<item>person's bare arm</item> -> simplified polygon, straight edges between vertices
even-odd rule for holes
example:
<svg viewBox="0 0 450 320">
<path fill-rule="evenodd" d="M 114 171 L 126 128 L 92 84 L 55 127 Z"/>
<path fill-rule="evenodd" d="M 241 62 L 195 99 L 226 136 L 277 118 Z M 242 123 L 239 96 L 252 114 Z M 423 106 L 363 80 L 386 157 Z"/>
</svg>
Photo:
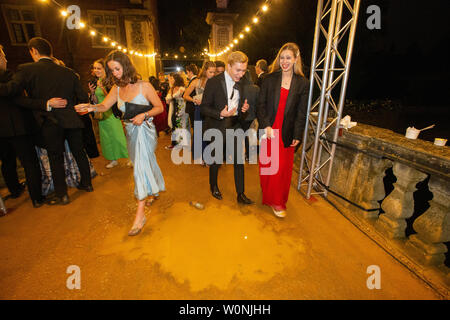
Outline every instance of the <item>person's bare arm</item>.
<svg viewBox="0 0 450 320">
<path fill-rule="evenodd" d="M 183 97 L 183 99 L 189 102 L 196 104 L 193 98 L 190 96 L 192 92 L 193 92 L 195 88 L 198 83 L 199 79 L 194 79 L 189 86 L 185 91 Z"/>
<path fill-rule="evenodd" d="M 75 110 L 80 113 L 89 112 L 104 112 L 110 109 L 117 101 L 117 94 L 118 96 L 116 84 L 113 87 L 105 98 L 102 102 L 102 103 L 94 105 L 88 104 L 90 103 L 79 104 L 75 106 Z"/>
</svg>

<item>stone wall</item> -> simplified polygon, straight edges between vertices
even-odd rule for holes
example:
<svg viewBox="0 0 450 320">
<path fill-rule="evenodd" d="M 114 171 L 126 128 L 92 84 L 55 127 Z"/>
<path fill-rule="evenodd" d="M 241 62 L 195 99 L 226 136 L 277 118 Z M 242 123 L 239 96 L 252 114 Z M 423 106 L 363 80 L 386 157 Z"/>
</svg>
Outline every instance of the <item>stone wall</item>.
<svg viewBox="0 0 450 320">
<path fill-rule="evenodd" d="M 338 139 L 329 189 L 339 195 L 328 192 L 327 199 L 347 217 L 394 256 L 416 273 L 431 283 L 448 297 L 450 282 L 449 268 L 445 265 L 448 244 L 450 240 L 450 150 L 448 146 L 438 147 L 427 141 L 421 140 L 411 140 L 390 130 L 359 124 L 350 130 L 344 130 L 342 136 Z M 417 185 L 428 181 L 427 187 L 434 197 L 428 202 L 426 212 L 417 213 L 418 204 Z M 387 194 L 385 190 L 385 174 L 390 167 L 396 179 L 391 193 Z M 295 167 L 298 171 L 301 149 L 297 152 Z M 408 224 L 412 224 L 413 231 L 408 236 L 405 232 Z M 355 204 L 343 200 L 338 195 L 342 196 Z M 327 171 L 329 166 L 324 166 L 323 170 Z"/>
</svg>

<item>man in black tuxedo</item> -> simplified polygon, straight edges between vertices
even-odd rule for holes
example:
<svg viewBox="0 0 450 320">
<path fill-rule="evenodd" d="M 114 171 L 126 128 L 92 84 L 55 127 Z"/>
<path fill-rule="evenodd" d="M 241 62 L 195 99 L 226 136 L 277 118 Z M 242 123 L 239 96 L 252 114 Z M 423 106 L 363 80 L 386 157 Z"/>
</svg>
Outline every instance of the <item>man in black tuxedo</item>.
<svg viewBox="0 0 450 320">
<path fill-rule="evenodd" d="M 250 72 L 247 71 L 243 78 L 240 81 L 242 88 L 243 99 L 245 99 L 249 105 L 249 110 L 246 112 L 248 113 L 245 119 L 242 123 L 242 129 L 246 132 L 250 127 L 253 122 L 256 118 L 256 107 L 258 103 L 258 99 L 260 88 L 256 85 L 252 83 L 251 79 Z M 246 135 L 245 140 L 245 151 L 246 161 L 249 161 L 250 153 L 249 154 L 250 148 L 250 144 L 249 137 L 250 136 Z M 256 144 L 256 151 L 258 150 Z"/>
<path fill-rule="evenodd" d="M 42 206 L 43 200 L 41 186 L 41 170 L 34 146 L 33 141 L 33 134 L 35 134 L 35 125 L 33 115 L 30 111 L 19 107 L 10 98 L 0 97 L 0 158 L 2 162 L 2 166 L 1 171 L 6 184 L 13 198 L 20 196 L 25 187 L 19 183 L 17 172 L 16 159 L 16 154 L 20 161 L 25 171 L 26 183 L 30 197 L 35 208 Z M 7 70 L 7 63 L 6 56 L 0 44 L 0 83 L 5 83 L 12 79 L 12 73 Z"/>
<path fill-rule="evenodd" d="M 247 101 L 243 101 L 242 88 L 238 81 L 244 76 L 247 69 L 248 58 L 244 53 L 237 51 L 231 53 L 228 57 L 228 61 L 225 72 L 215 76 L 207 82 L 204 91 L 200 108 L 202 114 L 206 117 L 207 129 L 218 129 L 222 133 L 224 148 L 226 145 L 226 129 L 242 129 L 242 124 L 246 117 L 249 106 Z M 243 150 L 237 144 L 233 135 L 234 160 L 234 177 L 238 203 L 245 204 L 252 204 L 253 202 L 244 195 L 244 165 L 242 161 L 238 161 L 238 157 L 242 159 L 242 151 L 240 155 L 238 150 Z M 217 181 L 218 171 L 220 164 L 216 162 L 210 164 L 209 175 L 211 192 L 214 197 L 221 200 L 222 196 L 218 188 Z"/>
<path fill-rule="evenodd" d="M 78 189 L 90 192 L 93 191 L 90 172 L 89 163 L 83 147 L 83 136 L 82 129 L 84 125 L 74 108 L 75 102 L 88 102 L 88 95 L 83 90 L 79 79 L 73 70 L 56 64 L 52 60 L 52 48 L 50 43 L 45 39 L 37 37 L 29 41 L 28 48 L 34 62 L 20 65 L 17 72 L 7 84 L 0 84 L 0 96 L 6 96 L 15 95 L 25 89 L 29 98 L 40 102 L 39 106 L 33 105 L 33 113 L 39 128 L 39 137 L 47 150 L 55 189 L 55 196 L 47 202 L 51 204 L 69 204 L 65 179 L 64 160 L 64 141 L 67 140 L 80 172 L 81 180 Z"/>
<path fill-rule="evenodd" d="M 261 87 L 263 79 L 267 74 L 268 68 L 267 61 L 263 59 L 259 59 L 261 60 L 258 60 L 255 66 L 255 70 L 258 77 L 255 84 L 259 87 Z"/>
</svg>

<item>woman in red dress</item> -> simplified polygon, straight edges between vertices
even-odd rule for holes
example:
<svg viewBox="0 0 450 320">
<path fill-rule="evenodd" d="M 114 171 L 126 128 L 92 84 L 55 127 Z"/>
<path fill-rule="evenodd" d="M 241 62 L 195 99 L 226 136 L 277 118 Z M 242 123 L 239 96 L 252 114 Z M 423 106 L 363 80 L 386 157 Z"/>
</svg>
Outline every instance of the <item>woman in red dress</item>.
<svg viewBox="0 0 450 320">
<path fill-rule="evenodd" d="M 303 137 L 306 118 L 309 84 L 302 71 L 302 63 L 299 48 L 295 43 L 286 43 L 279 51 L 276 58 L 270 68 L 270 72 L 264 79 L 261 87 L 257 109 L 257 116 L 260 129 L 265 129 L 261 140 L 259 165 L 260 179 L 263 197 L 263 204 L 270 206 L 277 217 L 286 217 L 286 204 L 288 200 L 293 167 L 294 155 Z"/>
</svg>

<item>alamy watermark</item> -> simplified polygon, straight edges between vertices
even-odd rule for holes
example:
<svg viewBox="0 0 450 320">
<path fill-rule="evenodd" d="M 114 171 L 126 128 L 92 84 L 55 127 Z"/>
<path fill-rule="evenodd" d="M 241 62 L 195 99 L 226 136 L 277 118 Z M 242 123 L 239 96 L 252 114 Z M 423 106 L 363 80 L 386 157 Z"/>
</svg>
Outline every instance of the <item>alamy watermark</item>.
<svg viewBox="0 0 450 320">
<path fill-rule="evenodd" d="M 257 150 L 258 146 L 257 131 L 251 127 L 246 131 L 240 128 L 236 129 L 225 129 L 225 137 L 222 130 L 213 128 L 206 130 L 202 135 L 202 122 L 194 121 L 194 145 L 193 152 L 194 164 L 201 164 L 203 160 L 207 165 L 216 164 L 245 164 L 244 151 L 244 143 L 246 136 L 249 140 L 248 161 L 251 165 L 258 163 L 258 154 Z M 273 135 L 267 140 L 265 130 L 259 129 L 259 136 L 262 137 L 260 145 L 259 160 L 261 164 L 261 175 L 273 175 L 277 173 L 279 169 L 279 148 L 281 131 L 277 129 L 273 129 Z M 172 149 L 171 156 L 173 164 L 192 164 L 191 155 L 191 135 L 188 129 L 179 128 L 174 131 L 172 139 L 176 141 L 183 141 L 178 146 Z M 202 145 L 203 141 L 209 142 L 202 152 Z M 266 144 L 262 142 L 266 139 Z"/>
<path fill-rule="evenodd" d="M 79 266 L 75 265 L 71 265 L 67 268 L 66 273 L 68 274 L 72 274 L 67 278 L 66 283 L 66 287 L 70 290 L 72 290 L 77 289 L 77 290 L 81 289 L 81 271 Z"/>
<path fill-rule="evenodd" d="M 369 30 L 371 30 L 377 29 L 377 30 L 381 29 L 381 10 L 379 6 L 375 5 L 371 5 L 367 7 L 366 13 L 371 15 L 367 18 L 366 25 Z"/>
<path fill-rule="evenodd" d="M 79 6 L 75 5 L 69 5 L 66 10 L 68 14 L 67 20 L 66 21 L 66 25 L 69 30 L 77 29 L 81 28 L 80 24 L 81 20 L 81 11 Z"/>
<path fill-rule="evenodd" d="M 375 265 L 371 265 L 367 267 L 366 273 L 370 275 L 367 280 L 366 282 L 367 288 L 371 290 L 376 289 L 381 289 L 381 271 L 379 266 Z"/>
</svg>

